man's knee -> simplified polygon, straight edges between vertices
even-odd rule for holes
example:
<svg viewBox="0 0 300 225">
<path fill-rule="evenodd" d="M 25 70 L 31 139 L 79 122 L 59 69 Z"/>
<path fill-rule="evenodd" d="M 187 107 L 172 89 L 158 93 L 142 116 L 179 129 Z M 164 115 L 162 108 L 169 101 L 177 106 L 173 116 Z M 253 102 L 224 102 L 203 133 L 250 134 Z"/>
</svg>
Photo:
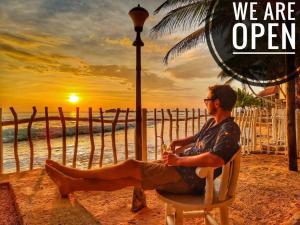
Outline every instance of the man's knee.
<svg viewBox="0 0 300 225">
<path fill-rule="evenodd" d="M 140 162 L 136 160 L 132 159 L 129 159 L 124 162 L 124 163 L 127 167 L 134 168 L 140 168 Z"/>
</svg>

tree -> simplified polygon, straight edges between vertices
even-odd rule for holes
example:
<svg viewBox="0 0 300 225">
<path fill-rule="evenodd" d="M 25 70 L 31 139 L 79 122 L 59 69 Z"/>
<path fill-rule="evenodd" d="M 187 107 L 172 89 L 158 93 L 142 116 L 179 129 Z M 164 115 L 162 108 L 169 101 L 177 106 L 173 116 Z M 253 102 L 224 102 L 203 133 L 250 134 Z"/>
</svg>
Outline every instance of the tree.
<svg viewBox="0 0 300 225">
<path fill-rule="evenodd" d="M 238 88 L 237 93 L 237 100 L 236 107 L 243 107 L 241 108 L 256 106 L 254 107 L 258 107 L 262 105 L 262 101 L 246 91 Z"/>
<path fill-rule="evenodd" d="M 211 1 L 212 0 L 167 0 L 154 11 L 154 15 L 162 11 L 166 11 L 166 16 L 163 17 L 159 23 L 152 28 L 151 33 L 152 37 L 158 37 L 164 35 L 168 35 L 180 31 L 194 30 L 188 36 L 184 38 L 176 44 L 169 50 L 164 58 L 164 63 L 167 64 L 169 59 L 174 57 L 197 46 L 199 43 L 204 41 L 205 37 L 205 29 L 204 25 L 205 21 Z"/>
</svg>

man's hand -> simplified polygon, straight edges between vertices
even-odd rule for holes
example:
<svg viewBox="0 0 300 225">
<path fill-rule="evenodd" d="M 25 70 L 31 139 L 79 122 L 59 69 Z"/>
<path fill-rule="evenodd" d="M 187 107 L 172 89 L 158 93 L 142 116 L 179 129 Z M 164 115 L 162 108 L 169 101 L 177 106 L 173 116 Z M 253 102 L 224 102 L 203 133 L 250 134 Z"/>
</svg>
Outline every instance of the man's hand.
<svg viewBox="0 0 300 225">
<path fill-rule="evenodd" d="M 164 152 L 163 155 L 163 160 L 164 164 L 171 166 L 179 166 L 180 158 L 179 156 L 173 153 L 168 152 Z"/>
<path fill-rule="evenodd" d="M 177 142 L 176 141 L 172 141 L 169 146 L 170 150 L 173 152 L 175 152 L 175 147 L 177 146 Z"/>
</svg>

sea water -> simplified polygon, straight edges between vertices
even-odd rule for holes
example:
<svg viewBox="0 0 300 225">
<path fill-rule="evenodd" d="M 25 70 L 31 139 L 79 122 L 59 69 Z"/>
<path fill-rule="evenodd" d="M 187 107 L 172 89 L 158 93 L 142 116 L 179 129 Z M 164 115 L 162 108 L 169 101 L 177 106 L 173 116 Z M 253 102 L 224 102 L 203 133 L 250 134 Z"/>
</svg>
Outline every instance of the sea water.
<svg viewBox="0 0 300 225">
<path fill-rule="evenodd" d="M 43 167 L 48 155 L 48 150 L 45 133 L 45 121 L 41 122 L 34 122 L 32 125 L 31 134 L 34 147 L 34 168 Z M 79 125 L 78 150 L 77 155 L 77 168 L 87 168 L 91 149 L 89 130 L 88 122 L 81 122 L 80 120 Z M 3 137 L 4 173 L 15 172 L 16 168 L 14 153 L 14 126 L 3 126 Z M 21 170 L 29 170 L 30 149 L 27 134 L 27 128 L 28 124 L 19 124 L 18 135 L 18 152 Z M 57 121 L 49 121 L 50 128 L 51 146 L 51 158 L 62 163 L 62 130 L 61 121 Z M 75 133 L 75 121 L 66 121 L 67 165 L 72 165 L 74 153 Z M 111 132 L 112 128 L 111 124 L 104 123 L 104 150 L 103 165 L 113 163 L 112 140 Z M 116 127 L 116 145 L 118 162 L 125 159 L 125 123 L 118 123 Z M 93 122 L 93 131 L 95 146 L 95 151 L 93 161 L 93 167 L 99 166 L 99 162 L 101 145 L 101 122 Z M 147 122 L 147 136 L 148 160 L 155 160 L 155 143 L 154 122 L 152 120 Z M 135 158 L 134 148 L 135 122 L 128 122 L 128 146 L 129 158 Z M 158 158 L 160 158 L 160 147 L 161 141 L 160 137 L 161 131 L 161 121 L 157 122 L 157 146 Z M 170 143 L 169 133 L 170 121 L 164 121 L 164 140 L 166 144 Z M 185 121 L 179 121 L 179 138 L 185 137 Z M 3 115 L 3 121 L 13 121 L 12 113 L 6 112 Z M 192 126 L 192 120 L 188 120 L 187 136 L 193 135 Z M 116 113 L 104 113 L 104 120 L 113 120 Z M 30 118 L 31 113 L 18 113 L 18 119 Z M 172 140 L 176 139 L 176 123 L 173 121 Z M 194 134 L 198 131 L 197 118 L 194 121 Z M 88 113 L 82 111 L 79 118 L 88 118 Z M 64 113 L 65 117 L 76 117 L 73 112 Z M 119 116 L 119 120 L 125 120 L 125 113 L 121 112 Z M 135 119 L 135 112 L 129 112 L 129 119 Z M 147 113 L 148 119 L 153 119 L 153 111 Z M 185 118 L 185 112 L 180 110 L 179 118 Z M 48 116 L 59 116 L 58 112 L 51 112 Z M 99 113 L 93 112 L 93 118 L 100 118 Z M 37 113 L 36 118 L 40 117 L 44 117 L 44 113 Z M 161 112 L 157 111 L 157 119 L 161 119 Z M 200 123 L 201 128 L 205 120 L 201 116 Z M 173 111 L 172 116 L 174 121 L 177 112 Z M 165 111 L 165 119 L 169 118 Z M 192 112 L 189 112 L 189 117 L 192 117 Z M 195 110 L 195 118 L 198 113 Z M 200 115 L 204 115 L 203 110 Z"/>
</svg>

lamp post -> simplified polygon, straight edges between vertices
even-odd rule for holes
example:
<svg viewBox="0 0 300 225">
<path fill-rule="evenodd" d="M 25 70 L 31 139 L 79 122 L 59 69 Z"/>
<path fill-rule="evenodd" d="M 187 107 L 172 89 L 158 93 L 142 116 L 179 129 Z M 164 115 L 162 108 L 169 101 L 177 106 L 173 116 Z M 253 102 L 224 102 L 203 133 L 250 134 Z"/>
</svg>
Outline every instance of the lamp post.
<svg viewBox="0 0 300 225">
<path fill-rule="evenodd" d="M 141 48 L 144 44 L 141 39 L 140 35 L 143 29 L 143 26 L 145 21 L 149 15 L 148 11 L 139 5 L 129 11 L 129 15 L 134 23 L 134 28 L 136 32 L 136 38 L 134 42 L 133 41 L 133 46 L 136 46 L 136 119 L 135 140 L 135 151 L 137 160 L 142 160 L 142 132 L 141 101 Z M 136 212 L 145 207 L 146 205 L 146 197 L 142 189 L 135 187 L 133 193 L 132 205 L 131 210 Z"/>
<path fill-rule="evenodd" d="M 133 46 L 136 46 L 136 120 L 135 139 L 135 143 L 136 159 L 138 160 L 142 160 L 142 139 L 141 108 L 141 47 L 145 45 L 144 44 L 142 40 L 140 35 L 143 29 L 143 26 L 145 21 L 149 15 L 148 11 L 138 5 L 138 6 L 134 8 L 129 11 L 129 15 L 131 18 L 134 24 L 134 28 L 136 32 L 136 38 L 134 42 L 133 41 Z"/>
</svg>

